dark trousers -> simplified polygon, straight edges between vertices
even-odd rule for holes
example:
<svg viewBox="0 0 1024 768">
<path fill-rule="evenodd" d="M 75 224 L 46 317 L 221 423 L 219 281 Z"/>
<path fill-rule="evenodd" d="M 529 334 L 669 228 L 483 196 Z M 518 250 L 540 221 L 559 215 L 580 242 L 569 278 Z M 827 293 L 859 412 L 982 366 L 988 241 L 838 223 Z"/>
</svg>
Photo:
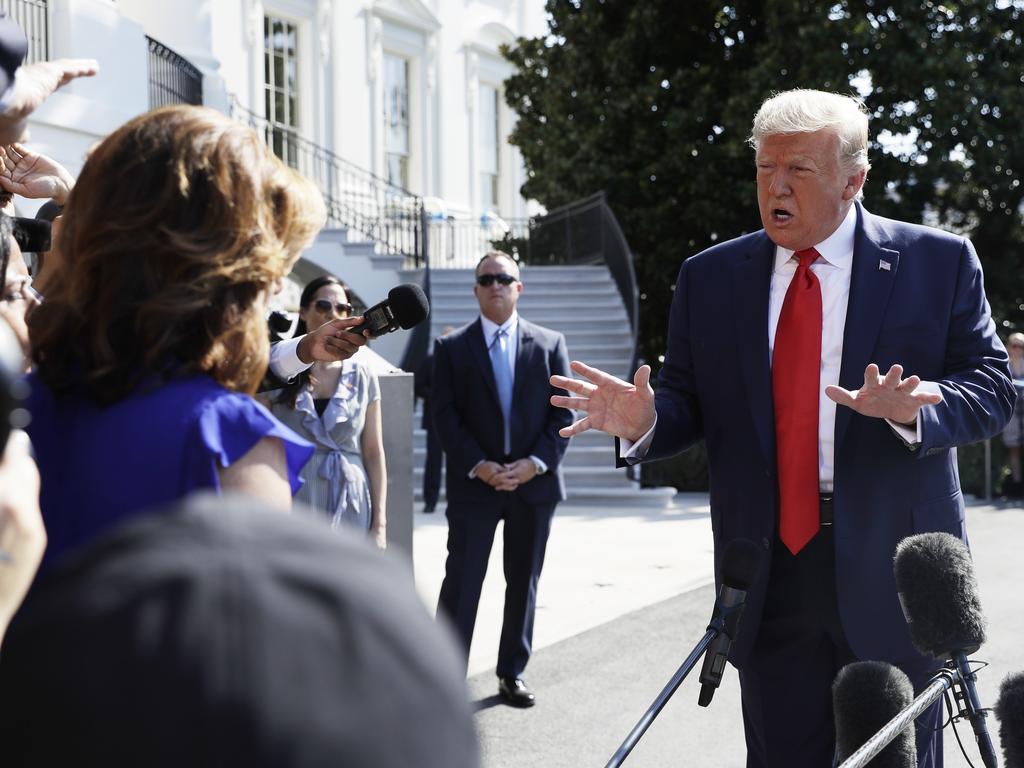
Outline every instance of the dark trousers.
<svg viewBox="0 0 1024 768">
<path fill-rule="evenodd" d="M 740 675 L 748 768 L 828 768 L 834 764 L 835 729 L 830 686 L 841 667 L 858 660 L 847 644 L 839 616 L 836 596 L 833 528 L 824 526 L 810 543 L 794 557 L 779 540 L 775 545 L 763 614 L 751 655 Z M 940 733 L 942 710 L 940 700 L 917 719 L 917 744 L 920 768 L 941 768 L 942 760 Z M 908 674 L 918 692 L 927 684 L 931 674 L 916 661 L 917 666 L 899 666 Z"/>
<path fill-rule="evenodd" d="M 425 506 L 432 507 L 436 505 L 439 497 L 442 465 L 443 459 L 443 450 L 438 436 L 432 425 L 428 424 L 425 428 L 426 434 L 426 454 L 424 466 L 422 491 Z"/>
<path fill-rule="evenodd" d="M 504 520 L 503 561 L 506 585 L 503 620 L 496 671 L 499 676 L 517 677 L 521 675 L 531 654 L 537 586 L 543 564 L 547 541 L 555 505 L 529 505 L 513 493 L 494 492 L 491 506 L 449 499 L 446 510 L 449 528 L 446 570 L 439 597 L 438 613 L 446 615 L 453 623 L 462 642 L 468 659 L 482 586 L 498 520 Z"/>
</svg>

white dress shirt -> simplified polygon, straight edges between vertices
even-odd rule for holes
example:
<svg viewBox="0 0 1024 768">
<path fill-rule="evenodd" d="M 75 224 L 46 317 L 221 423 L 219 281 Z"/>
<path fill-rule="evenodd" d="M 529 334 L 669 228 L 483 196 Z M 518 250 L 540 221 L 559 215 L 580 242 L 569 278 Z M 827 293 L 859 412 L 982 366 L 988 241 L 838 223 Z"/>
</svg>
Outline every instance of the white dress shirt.
<svg viewBox="0 0 1024 768">
<path fill-rule="evenodd" d="M 272 373 L 283 381 L 290 381 L 296 376 L 311 367 L 313 363 L 303 363 L 296 352 L 300 341 L 303 337 L 299 336 L 280 341 L 271 347 L 269 366 Z"/>
<path fill-rule="evenodd" d="M 838 385 L 842 358 L 843 340 L 850 288 L 856 223 L 856 207 L 852 205 L 847 214 L 833 234 L 814 247 L 820 257 L 809 267 L 820 283 L 822 298 L 822 330 L 818 428 L 819 432 L 819 487 L 822 492 L 832 492 L 834 480 L 834 443 L 836 403 L 824 394 L 826 385 Z M 769 356 L 774 352 L 774 339 L 785 296 L 799 263 L 791 250 L 776 245 L 774 266 L 770 284 L 768 330 Z M 643 457 L 649 448 L 656 427 L 656 422 L 647 433 L 634 443 L 620 439 L 620 456 L 627 459 Z M 887 419 L 891 428 L 909 448 L 915 448 L 920 442 L 920 420 L 914 425 L 902 425 Z M 937 384 L 922 382 L 917 391 L 938 392 Z"/>
</svg>

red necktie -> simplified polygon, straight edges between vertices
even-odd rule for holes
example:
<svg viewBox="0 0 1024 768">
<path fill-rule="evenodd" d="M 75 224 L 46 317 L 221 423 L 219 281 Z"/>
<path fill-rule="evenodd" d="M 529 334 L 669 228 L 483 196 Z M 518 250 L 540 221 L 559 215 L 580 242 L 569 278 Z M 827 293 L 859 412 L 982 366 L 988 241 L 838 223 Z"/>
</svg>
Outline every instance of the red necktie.
<svg viewBox="0 0 1024 768">
<path fill-rule="evenodd" d="M 814 248 L 795 252 L 799 264 L 788 288 L 778 322 L 773 352 L 772 371 L 780 507 L 779 534 L 782 541 L 793 554 L 797 553 L 818 533 L 820 522 L 818 466 L 818 428 L 822 319 L 822 301 L 819 281 L 809 268 L 819 255 Z"/>
</svg>

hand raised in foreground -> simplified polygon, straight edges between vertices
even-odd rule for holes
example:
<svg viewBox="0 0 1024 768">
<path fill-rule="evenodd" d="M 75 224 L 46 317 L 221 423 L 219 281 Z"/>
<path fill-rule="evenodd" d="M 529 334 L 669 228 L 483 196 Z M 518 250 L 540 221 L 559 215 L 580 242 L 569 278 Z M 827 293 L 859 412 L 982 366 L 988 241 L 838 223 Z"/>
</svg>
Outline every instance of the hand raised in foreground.
<svg viewBox="0 0 1024 768">
<path fill-rule="evenodd" d="M 573 372 L 584 377 L 585 381 L 556 375 L 549 378 L 552 386 L 570 391 L 574 396 L 553 395 L 549 400 L 553 405 L 586 413 L 585 417 L 558 431 L 562 437 L 571 437 L 593 428 L 611 435 L 635 441 L 649 431 L 655 421 L 654 392 L 649 383 L 651 368 L 647 365 L 642 366 L 636 371 L 632 384 L 578 361 L 573 361 L 570 367 Z"/>
<path fill-rule="evenodd" d="M 350 358 L 359 348 L 367 343 L 368 337 L 364 334 L 349 332 L 350 329 L 362 323 L 364 319 L 362 316 L 335 319 L 326 323 L 302 337 L 296 351 L 299 358 L 303 363 L 340 361 Z"/>
<path fill-rule="evenodd" d="M 17 610 L 34 577 L 46 544 L 46 535 L 39 506 L 40 477 L 30 453 L 29 440 L 25 433 L 15 429 L 11 434 L 0 464 L 0 641 L 11 618 Z"/>
<path fill-rule="evenodd" d="M 47 156 L 39 154 L 21 144 L 15 143 L 0 148 L 0 187 L 7 192 L 14 193 L 26 198 L 51 198 L 59 205 L 64 205 L 74 184 L 74 179 L 64 167 Z"/>
<path fill-rule="evenodd" d="M 20 66 L 16 72 L 14 85 L 8 108 L 0 120 L 0 144 L 9 144 L 22 138 L 27 117 L 33 112 L 55 91 L 75 78 L 92 76 L 98 73 L 98 63 L 93 59 L 60 59 L 51 61 L 42 61 Z"/>
<path fill-rule="evenodd" d="M 898 364 L 893 365 L 883 378 L 877 365 L 871 362 L 865 369 L 863 386 L 857 390 L 849 390 L 833 385 L 826 386 L 825 394 L 837 404 L 847 406 L 863 416 L 888 419 L 899 424 L 910 425 L 916 422 L 918 412 L 924 405 L 933 405 L 942 402 L 942 394 L 927 392 L 916 392 L 922 380 L 915 375 L 902 379 L 903 367 Z"/>
</svg>

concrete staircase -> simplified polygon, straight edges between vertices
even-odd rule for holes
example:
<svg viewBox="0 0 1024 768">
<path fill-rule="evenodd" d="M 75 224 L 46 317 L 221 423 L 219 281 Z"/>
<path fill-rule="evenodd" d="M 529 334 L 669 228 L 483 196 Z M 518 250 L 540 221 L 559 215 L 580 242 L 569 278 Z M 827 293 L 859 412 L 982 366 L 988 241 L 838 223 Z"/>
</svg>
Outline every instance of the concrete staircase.
<svg viewBox="0 0 1024 768">
<path fill-rule="evenodd" d="M 605 266 L 536 266 L 522 268 L 524 290 L 518 305 L 520 314 L 531 321 L 564 333 L 570 358 L 582 361 L 622 378 L 631 377 L 629 369 L 632 348 L 629 322 L 619 291 Z M 563 465 L 568 496 L 572 500 L 628 506 L 666 506 L 676 492 L 673 488 L 641 489 L 638 483 L 629 479 L 625 469 L 614 469 L 614 440 L 602 433 L 589 431 L 571 440 Z M 474 277 L 472 269 L 431 270 L 431 337 L 438 337 L 446 326 L 460 327 L 475 319 L 480 312 L 472 290 Z M 416 498 L 420 500 L 422 488 L 422 469 L 425 457 L 425 431 L 417 428 L 414 438 L 414 481 Z M 421 423 L 418 413 L 414 424 Z"/>
</svg>

